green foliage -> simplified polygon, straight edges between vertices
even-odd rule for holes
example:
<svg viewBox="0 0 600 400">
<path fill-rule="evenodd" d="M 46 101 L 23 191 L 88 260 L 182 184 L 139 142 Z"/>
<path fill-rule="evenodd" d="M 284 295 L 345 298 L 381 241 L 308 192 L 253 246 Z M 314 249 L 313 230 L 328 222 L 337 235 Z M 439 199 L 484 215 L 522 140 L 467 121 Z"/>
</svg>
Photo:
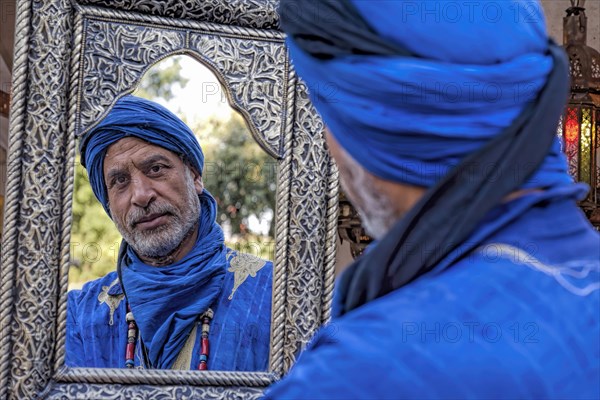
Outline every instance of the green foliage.
<svg viewBox="0 0 600 400">
<path fill-rule="evenodd" d="M 250 233 L 236 241 L 226 241 L 226 246 L 240 253 L 244 253 L 252 255 L 265 260 L 274 260 L 275 254 L 275 242 L 272 237 L 268 237 L 256 235 Z"/>
<path fill-rule="evenodd" d="M 205 164 L 203 178 L 205 186 L 214 196 L 219 207 L 218 222 L 230 224 L 232 234 L 243 237 L 251 233 L 247 223 L 250 216 L 263 217 L 274 212 L 276 184 L 277 163 L 265 151 L 260 148 L 252 137 L 242 117 L 235 113 L 228 121 L 224 122 L 213 119 L 196 127 L 195 131 L 205 154 Z M 269 236 L 273 237 L 273 217 L 269 229 Z"/>
<path fill-rule="evenodd" d="M 71 235 L 71 267 L 69 273 L 69 280 L 71 284 L 79 282 L 83 282 L 103 276 L 116 268 L 116 263 L 121 237 L 115 226 L 93 194 L 86 171 L 81 165 L 78 158 L 76 162 L 73 201 L 73 219 Z"/>
</svg>

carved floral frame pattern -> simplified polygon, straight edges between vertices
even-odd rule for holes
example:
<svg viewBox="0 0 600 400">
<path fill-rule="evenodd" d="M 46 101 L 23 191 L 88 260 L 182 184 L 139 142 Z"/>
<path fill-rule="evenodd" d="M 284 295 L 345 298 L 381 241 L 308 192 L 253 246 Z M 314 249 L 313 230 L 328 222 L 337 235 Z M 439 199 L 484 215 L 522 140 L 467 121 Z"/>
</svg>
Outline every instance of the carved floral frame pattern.
<svg viewBox="0 0 600 400">
<path fill-rule="evenodd" d="M 322 323 L 329 319 L 332 293 L 338 204 L 338 174 L 326 151 L 322 122 L 308 99 L 306 86 L 294 75 L 284 43 L 284 36 L 278 29 L 277 0 L 171 0 L 159 2 L 146 0 L 18 0 L 17 17 L 4 230 L 0 272 L 0 399 L 9 398 L 178 398 L 258 398 L 265 387 L 282 376 L 293 364 L 296 355 Z M 188 54 L 209 67 L 225 87 L 231 105 L 245 116 L 253 136 L 263 149 L 278 160 L 275 264 L 270 363 L 268 372 L 180 371 L 67 368 L 64 364 L 64 350 L 73 178 L 76 139 L 106 114 L 117 98 L 131 92 L 148 67 L 173 54 Z"/>
</svg>

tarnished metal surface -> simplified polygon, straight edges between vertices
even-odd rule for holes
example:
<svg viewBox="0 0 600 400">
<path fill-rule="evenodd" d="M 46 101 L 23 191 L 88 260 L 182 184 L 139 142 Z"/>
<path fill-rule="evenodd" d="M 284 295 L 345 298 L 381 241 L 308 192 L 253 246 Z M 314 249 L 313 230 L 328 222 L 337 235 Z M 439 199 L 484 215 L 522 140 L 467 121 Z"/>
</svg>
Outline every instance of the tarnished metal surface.
<svg viewBox="0 0 600 400">
<path fill-rule="evenodd" d="M 329 314 L 333 283 L 338 202 L 337 173 L 325 149 L 322 121 L 308 100 L 306 89 L 291 69 L 282 33 L 274 29 L 277 25 L 274 0 L 235 1 L 203 1 L 201 9 L 193 6 L 195 2 L 85 1 L 86 5 L 55 0 L 19 2 L 6 207 L 0 282 L 2 306 L 0 317 L 0 398 L 138 398 L 257 398 L 263 388 L 283 374 L 293 363 L 298 352 Z M 64 342 L 66 327 L 66 300 L 75 146 L 75 138 L 101 119 L 119 97 L 132 91 L 146 70 L 159 61 L 173 54 L 188 54 L 209 67 L 223 83 L 230 101 L 246 118 L 259 145 L 278 160 L 278 180 L 276 212 L 276 240 L 270 368 L 267 372 L 130 371 L 117 369 L 72 369 L 64 366 Z"/>
</svg>

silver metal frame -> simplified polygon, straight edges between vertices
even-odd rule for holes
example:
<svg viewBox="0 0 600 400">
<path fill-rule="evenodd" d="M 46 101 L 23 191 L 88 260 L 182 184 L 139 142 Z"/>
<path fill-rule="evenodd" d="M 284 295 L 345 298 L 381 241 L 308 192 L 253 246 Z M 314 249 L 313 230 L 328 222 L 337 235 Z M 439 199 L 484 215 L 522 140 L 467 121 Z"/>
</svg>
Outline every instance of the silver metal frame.
<svg viewBox="0 0 600 400">
<path fill-rule="evenodd" d="M 202 1 L 96 0 L 19 0 L 18 4 L 9 139 L 9 155 L 0 283 L 0 398 L 128 398 L 133 397 L 258 398 L 265 387 L 283 375 L 295 361 L 295 356 L 321 324 L 329 319 L 333 284 L 338 203 L 338 174 L 326 151 L 323 135 L 323 124 L 307 97 L 307 89 L 291 68 L 282 33 L 277 28 L 276 0 L 206 0 Z M 273 290 L 270 366 L 268 372 L 184 371 L 67 368 L 63 363 L 66 322 L 66 296 L 69 261 L 72 195 L 76 137 L 98 122 L 120 96 L 132 91 L 148 67 L 173 54 L 188 54 L 212 69 L 226 89 L 230 104 L 244 115 L 257 142 L 278 161 L 275 268 Z"/>
</svg>

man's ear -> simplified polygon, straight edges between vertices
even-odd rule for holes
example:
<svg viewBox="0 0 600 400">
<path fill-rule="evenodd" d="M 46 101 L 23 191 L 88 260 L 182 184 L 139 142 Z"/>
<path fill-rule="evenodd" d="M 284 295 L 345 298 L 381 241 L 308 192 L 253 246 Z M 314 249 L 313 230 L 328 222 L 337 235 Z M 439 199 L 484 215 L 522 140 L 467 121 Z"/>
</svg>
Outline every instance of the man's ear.
<svg viewBox="0 0 600 400">
<path fill-rule="evenodd" d="M 198 195 L 202 195 L 204 188 L 202 177 L 200 173 L 194 168 L 193 167 L 189 167 L 192 173 L 195 188 Z"/>
</svg>

